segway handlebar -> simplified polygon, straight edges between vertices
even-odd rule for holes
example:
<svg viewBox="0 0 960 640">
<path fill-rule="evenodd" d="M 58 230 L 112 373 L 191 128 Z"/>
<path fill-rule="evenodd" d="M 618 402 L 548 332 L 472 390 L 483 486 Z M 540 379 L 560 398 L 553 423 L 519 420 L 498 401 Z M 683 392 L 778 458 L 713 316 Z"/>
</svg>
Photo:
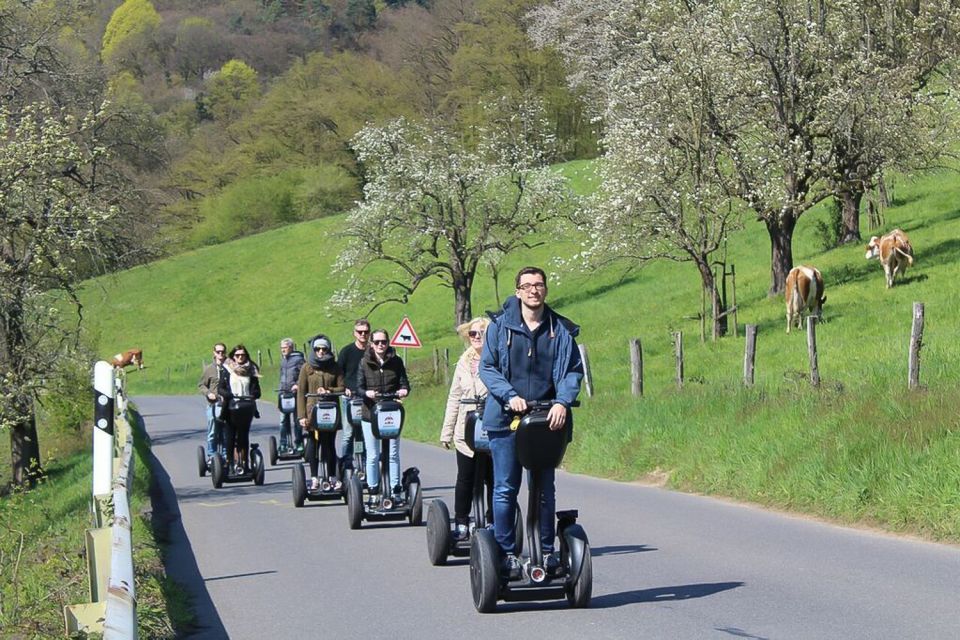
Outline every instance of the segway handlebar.
<svg viewBox="0 0 960 640">
<path fill-rule="evenodd" d="M 470 398 L 460 400 L 460 405 L 472 405 L 476 406 L 481 404 L 486 401 L 486 396 L 482 397 Z"/>
<path fill-rule="evenodd" d="M 231 397 L 236 400 L 249 400 L 253 401 L 257 400 L 257 398 L 251 395 L 232 395 Z"/>
<path fill-rule="evenodd" d="M 554 404 L 558 404 L 556 400 L 526 400 L 527 408 L 526 412 L 539 409 L 550 409 Z M 509 404 L 507 403 L 503 405 L 504 410 L 511 413 L 515 413 Z M 580 401 L 574 401 L 568 406 L 573 407 L 580 407 Z"/>
<path fill-rule="evenodd" d="M 328 392 L 326 393 L 309 393 L 305 394 L 305 397 L 310 398 L 323 398 L 328 399 L 343 396 L 345 392 Z"/>
</svg>

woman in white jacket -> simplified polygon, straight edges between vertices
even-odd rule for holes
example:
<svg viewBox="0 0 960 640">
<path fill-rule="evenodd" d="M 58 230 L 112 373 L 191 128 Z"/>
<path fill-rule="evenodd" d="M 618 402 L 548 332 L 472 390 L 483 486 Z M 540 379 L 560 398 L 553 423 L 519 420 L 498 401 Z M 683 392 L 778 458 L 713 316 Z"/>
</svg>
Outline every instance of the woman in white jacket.
<svg viewBox="0 0 960 640">
<path fill-rule="evenodd" d="M 487 465 L 489 478 L 476 478 L 473 454 L 465 442 L 465 426 L 466 414 L 472 410 L 483 410 L 482 401 L 476 407 L 459 404 L 462 399 L 484 398 L 488 391 L 479 376 L 479 363 L 489 319 L 480 316 L 458 327 L 458 333 L 467 341 L 467 348 L 457 362 L 447 402 L 444 421 L 440 436 L 440 442 L 444 448 L 449 449 L 452 443 L 456 450 L 458 472 L 455 490 L 455 540 L 467 539 L 474 483 L 487 481 L 487 503 L 492 506 L 492 465 Z M 492 523 L 492 516 L 488 512 L 487 521 Z"/>
</svg>

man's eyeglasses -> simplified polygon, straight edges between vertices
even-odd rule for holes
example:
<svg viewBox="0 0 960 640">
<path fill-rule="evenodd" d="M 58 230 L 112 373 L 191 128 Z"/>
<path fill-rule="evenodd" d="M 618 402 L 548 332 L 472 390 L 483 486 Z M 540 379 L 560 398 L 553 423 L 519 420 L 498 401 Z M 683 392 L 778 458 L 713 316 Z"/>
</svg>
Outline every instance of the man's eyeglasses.
<svg viewBox="0 0 960 640">
<path fill-rule="evenodd" d="M 468 336 L 471 338 L 476 338 L 483 337 L 484 333 L 483 331 L 472 330 L 468 332 Z"/>
<path fill-rule="evenodd" d="M 213 353 L 222 355 L 226 353 L 227 352 L 223 349 L 215 349 Z"/>
<path fill-rule="evenodd" d="M 388 340 L 383 339 L 381 340 L 374 340 L 372 341 L 374 345 L 386 345 L 388 344 Z"/>
<path fill-rule="evenodd" d="M 355 333 L 357 333 L 359 335 L 365 335 L 369 334 L 369 330 L 355 329 Z"/>
<path fill-rule="evenodd" d="M 314 351 L 329 351 L 329 349 L 325 347 L 316 347 L 315 346 Z"/>
<path fill-rule="evenodd" d="M 542 282 L 536 283 L 526 283 L 520 284 L 517 288 L 525 292 L 532 290 L 532 289 L 541 290 L 541 291 L 546 290 L 546 284 Z"/>
</svg>

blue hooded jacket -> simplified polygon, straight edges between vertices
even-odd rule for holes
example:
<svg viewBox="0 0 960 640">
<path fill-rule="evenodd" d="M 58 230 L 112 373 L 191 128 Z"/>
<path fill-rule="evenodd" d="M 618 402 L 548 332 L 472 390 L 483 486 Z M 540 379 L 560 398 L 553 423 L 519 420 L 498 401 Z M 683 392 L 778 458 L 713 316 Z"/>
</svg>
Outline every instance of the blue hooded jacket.
<svg viewBox="0 0 960 640">
<path fill-rule="evenodd" d="M 522 318 L 520 300 L 511 296 L 498 313 L 490 315 L 492 321 L 487 331 L 480 364 L 479 375 L 489 392 L 484 408 L 483 423 L 488 430 L 504 430 L 509 428 L 510 416 L 502 407 L 519 394 L 510 383 L 510 348 L 526 349 L 530 343 L 526 336 L 516 340 L 515 334 L 527 332 Z M 543 323 L 549 334 L 554 356 L 552 377 L 557 402 L 569 407 L 577 398 L 583 376 L 583 366 L 575 338 L 579 332 L 579 327 L 566 318 L 556 313 L 545 304 Z M 549 355 L 538 352 L 538 356 L 549 357 Z"/>
</svg>

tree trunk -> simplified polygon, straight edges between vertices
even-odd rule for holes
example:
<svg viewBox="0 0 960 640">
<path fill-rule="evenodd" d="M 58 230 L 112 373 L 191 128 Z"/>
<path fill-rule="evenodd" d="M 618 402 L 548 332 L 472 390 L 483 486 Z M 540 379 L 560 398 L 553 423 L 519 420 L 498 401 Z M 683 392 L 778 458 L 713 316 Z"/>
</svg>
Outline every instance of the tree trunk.
<svg viewBox="0 0 960 640">
<path fill-rule="evenodd" d="M 18 406 L 17 410 L 22 419 L 10 429 L 12 477 L 13 484 L 21 486 L 28 484 L 33 487 L 41 473 L 39 444 L 34 411 L 32 401 L 14 400 Z"/>
<path fill-rule="evenodd" d="M 697 256 L 694 260 L 701 277 L 702 288 L 707 302 L 705 312 L 710 314 L 712 309 L 718 309 L 722 311 L 722 307 L 712 269 L 710 268 L 708 256 Z M 713 317 L 712 335 L 722 336 L 721 326 L 720 321 L 717 317 Z"/>
<path fill-rule="evenodd" d="M 838 240 L 840 245 L 859 242 L 861 241 L 860 227 L 859 220 L 861 202 L 864 195 L 863 190 L 844 190 L 839 195 L 842 208 L 842 215 L 841 228 L 839 229 Z"/>
<path fill-rule="evenodd" d="M 768 294 L 769 298 L 780 295 L 785 291 L 786 277 L 793 266 L 792 251 L 792 238 L 796 224 L 796 218 L 793 212 L 781 215 L 771 215 L 765 218 L 765 222 L 771 242 L 771 284 Z"/>
<path fill-rule="evenodd" d="M 459 326 L 469 321 L 472 317 L 471 297 L 472 287 L 472 277 L 466 276 L 453 279 L 453 287 L 455 299 L 455 326 Z"/>
</svg>

